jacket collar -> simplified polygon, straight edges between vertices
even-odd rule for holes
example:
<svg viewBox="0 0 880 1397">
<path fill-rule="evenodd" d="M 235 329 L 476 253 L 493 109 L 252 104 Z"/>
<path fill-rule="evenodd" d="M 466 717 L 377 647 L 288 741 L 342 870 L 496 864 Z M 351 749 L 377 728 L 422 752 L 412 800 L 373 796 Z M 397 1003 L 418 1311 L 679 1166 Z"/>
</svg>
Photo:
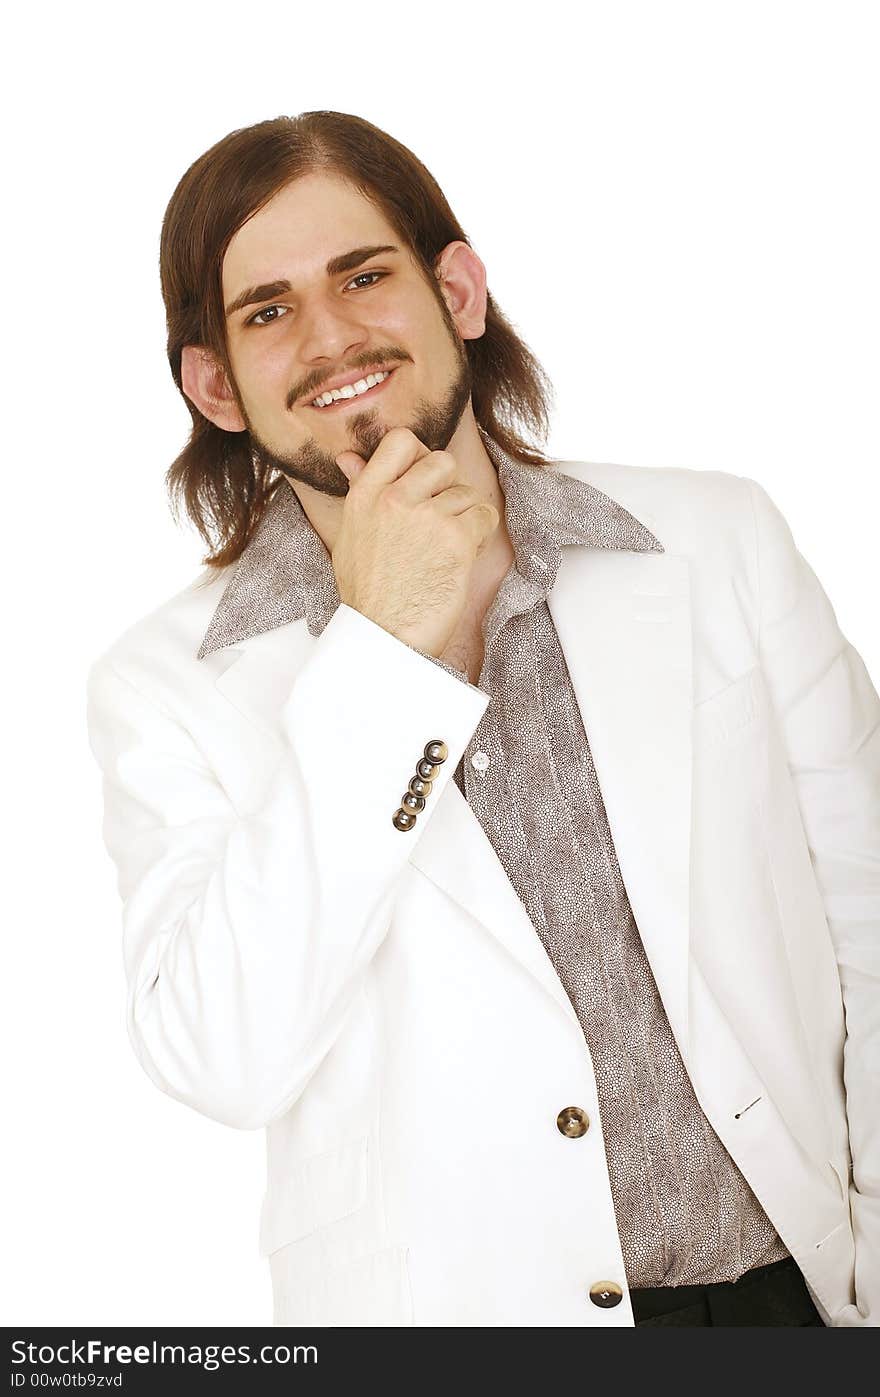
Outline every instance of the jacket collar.
<svg viewBox="0 0 880 1397">
<path fill-rule="evenodd" d="M 202 659 L 221 648 L 305 617 L 311 635 L 319 636 L 340 603 L 330 556 L 293 490 L 283 481 L 273 496 L 253 536 L 238 561 L 213 614 L 195 658 Z M 524 463 L 509 455 L 480 427 L 485 448 L 495 466 L 505 501 L 505 518 L 520 575 L 546 593 L 554 583 L 562 545 L 577 545 L 599 549 L 621 549 L 639 552 L 664 552 L 662 543 L 622 505 L 592 485 L 558 469 L 558 461 L 547 467 Z"/>
</svg>

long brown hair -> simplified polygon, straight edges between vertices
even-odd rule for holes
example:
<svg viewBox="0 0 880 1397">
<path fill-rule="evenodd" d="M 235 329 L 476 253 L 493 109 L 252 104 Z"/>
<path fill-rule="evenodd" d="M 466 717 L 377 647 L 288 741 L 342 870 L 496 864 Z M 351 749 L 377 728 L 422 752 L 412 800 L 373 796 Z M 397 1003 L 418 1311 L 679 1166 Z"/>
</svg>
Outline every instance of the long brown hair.
<svg viewBox="0 0 880 1397">
<path fill-rule="evenodd" d="M 415 255 L 438 299 L 442 297 L 432 272 L 435 259 L 450 241 L 469 241 L 433 176 L 409 149 L 361 117 L 333 111 L 316 111 L 268 120 L 231 132 L 199 157 L 186 171 L 172 194 L 163 219 L 160 244 L 160 275 L 167 322 L 167 352 L 173 378 L 190 411 L 193 425 L 186 446 L 167 471 L 166 484 L 175 514 L 181 504 L 211 551 L 202 562 L 217 569 L 237 560 L 284 476 L 255 460 L 248 430 L 234 434 L 212 424 L 183 392 L 180 360 L 184 345 L 199 345 L 210 351 L 224 371 L 241 412 L 246 418 L 229 362 L 222 290 L 222 259 L 236 231 L 290 181 L 319 168 L 344 176 L 377 206 Z M 509 454 L 531 464 L 548 465 L 547 458 L 516 431 L 516 420 L 542 439 L 547 436 L 552 388 L 541 366 L 488 294 L 485 334 L 465 342 L 473 380 L 471 401 L 476 422 Z"/>
</svg>

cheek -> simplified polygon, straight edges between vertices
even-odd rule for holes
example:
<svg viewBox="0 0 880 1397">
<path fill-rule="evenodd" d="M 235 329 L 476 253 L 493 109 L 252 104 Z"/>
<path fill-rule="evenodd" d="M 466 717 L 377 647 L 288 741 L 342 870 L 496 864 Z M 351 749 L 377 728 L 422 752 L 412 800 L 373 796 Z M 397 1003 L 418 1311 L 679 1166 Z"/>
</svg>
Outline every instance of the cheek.
<svg viewBox="0 0 880 1397">
<path fill-rule="evenodd" d="M 259 344 L 247 355 L 247 378 L 252 396 L 257 400 L 271 402 L 277 395 L 279 385 L 288 388 L 292 380 L 293 367 L 291 351 L 278 341 L 270 344 L 267 340 Z"/>
<path fill-rule="evenodd" d="M 418 340 L 419 328 L 413 321 L 412 315 L 388 304 L 388 307 L 378 308 L 364 327 L 369 330 L 372 339 L 379 343 L 397 344 L 411 353 L 413 342 Z"/>
</svg>

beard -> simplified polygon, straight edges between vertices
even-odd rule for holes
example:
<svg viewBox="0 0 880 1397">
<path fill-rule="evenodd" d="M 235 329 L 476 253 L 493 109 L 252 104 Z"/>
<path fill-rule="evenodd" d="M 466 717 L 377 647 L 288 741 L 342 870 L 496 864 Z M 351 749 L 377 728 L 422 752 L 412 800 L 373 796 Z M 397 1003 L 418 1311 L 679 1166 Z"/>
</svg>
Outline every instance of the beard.
<svg viewBox="0 0 880 1397">
<path fill-rule="evenodd" d="M 346 497 L 350 487 L 349 480 L 336 463 L 335 456 L 344 450 L 352 450 L 368 461 L 392 426 L 405 426 L 431 451 L 446 450 L 458 426 L 472 393 L 472 372 L 467 354 L 458 333 L 451 334 L 456 353 L 456 369 L 452 382 L 438 400 L 418 399 L 409 420 L 383 421 L 379 405 L 361 412 L 349 412 L 346 419 L 349 441 L 332 452 L 326 450 L 312 437 L 296 450 L 285 454 L 278 454 L 259 438 L 242 405 L 241 409 L 249 433 L 254 462 L 269 471 L 278 471 L 289 479 L 298 481 L 329 496 Z M 389 354 L 386 363 L 410 357 L 398 354 Z"/>
</svg>

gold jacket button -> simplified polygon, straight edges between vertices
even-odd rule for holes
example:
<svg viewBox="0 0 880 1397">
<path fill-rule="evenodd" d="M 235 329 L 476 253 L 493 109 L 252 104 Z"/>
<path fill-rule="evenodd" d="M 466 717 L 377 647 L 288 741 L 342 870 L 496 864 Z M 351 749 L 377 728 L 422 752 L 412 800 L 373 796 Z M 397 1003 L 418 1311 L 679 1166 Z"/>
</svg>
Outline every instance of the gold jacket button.
<svg viewBox="0 0 880 1397">
<path fill-rule="evenodd" d="M 615 1281 L 602 1281 L 595 1282 L 590 1288 L 590 1300 L 596 1305 L 603 1308 L 611 1308 L 620 1303 L 623 1295 L 622 1289 Z"/>
<path fill-rule="evenodd" d="M 394 827 L 400 831 L 407 831 L 413 828 L 416 822 L 416 816 L 400 807 L 393 815 L 392 820 Z"/>
<path fill-rule="evenodd" d="M 569 1138 L 578 1138 L 584 1135 L 588 1129 L 590 1124 L 588 1115 L 581 1107 L 571 1106 L 563 1109 L 558 1115 L 556 1121 L 557 1127 L 562 1134 Z"/>
<path fill-rule="evenodd" d="M 424 749 L 424 757 L 433 764 L 439 765 L 445 762 L 448 756 L 448 746 L 441 740 L 437 739 L 428 742 Z"/>
</svg>

